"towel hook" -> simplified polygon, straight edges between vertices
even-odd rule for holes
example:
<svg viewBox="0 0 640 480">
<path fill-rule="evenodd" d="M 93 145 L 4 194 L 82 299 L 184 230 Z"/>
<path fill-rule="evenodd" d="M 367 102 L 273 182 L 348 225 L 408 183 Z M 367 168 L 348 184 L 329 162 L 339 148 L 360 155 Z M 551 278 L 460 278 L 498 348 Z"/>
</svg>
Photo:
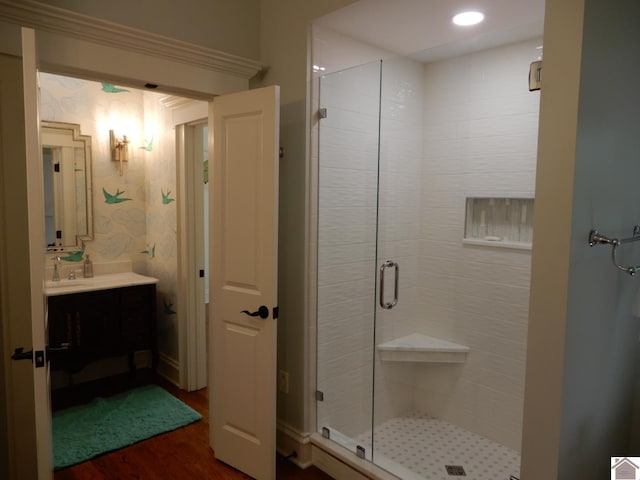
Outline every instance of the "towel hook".
<svg viewBox="0 0 640 480">
<path fill-rule="evenodd" d="M 635 225 L 633 229 L 633 236 L 631 237 L 621 239 L 608 237 L 599 233 L 596 229 L 591 230 L 588 238 L 588 242 L 591 247 L 601 244 L 607 244 L 612 246 L 611 259 L 613 264 L 619 269 L 633 276 L 640 271 L 640 266 L 624 266 L 618 262 L 616 254 L 618 248 L 624 244 L 640 241 L 640 225 Z"/>
</svg>

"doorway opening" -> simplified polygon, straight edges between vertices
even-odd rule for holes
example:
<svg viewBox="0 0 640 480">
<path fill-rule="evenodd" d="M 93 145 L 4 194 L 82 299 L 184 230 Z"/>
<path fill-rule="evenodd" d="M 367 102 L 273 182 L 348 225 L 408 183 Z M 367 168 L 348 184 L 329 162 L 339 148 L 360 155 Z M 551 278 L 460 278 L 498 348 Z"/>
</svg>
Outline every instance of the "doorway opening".
<svg viewBox="0 0 640 480">
<path fill-rule="evenodd" d="M 79 249 L 81 256 L 51 251 L 46 257 L 46 278 L 50 279 L 53 257 L 62 256 L 61 274 L 64 279 L 70 272 L 82 267 L 80 260 L 90 256 L 98 273 L 128 270 L 158 279 L 156 290 L 156 327 L 159 358 L 158 372 L 177 385 L 189 389 L 186 379 L 190 374 L 186 360 L 193 350 L 206 357 L 205 314 L 205 282 L 208 271 L 205 261 L 204 187 L 200 186 L 197 206 L 188 199 L 182 203 L 178 196 L 194 192 L 180 187 L 178 160 L 188 162 L 187 169 L 192 168 L 198 156 L 201 171 L 208 155 L 206 118 L 207 103 L 155 92 L 40 72 L 40 110 L 42 120 L 80 125 L 81 132 L 92 139 L 91 157 L 92 177 L 86 181 L 91 183 L 93 238 L 85 240 Z M 85 381 L 118 373 L 123 367 L 122 359 L 108 359 L 88 364 L 82 371 L 71 374 L 53 372 L 52 387 Z M 200 269 L 205 272 L 201 285 L 182 285 L 179 273 L 187 268 L 181 264 L 180 244 L 194 245 Z M 128 158 L 120 172 L 119 163 L 113 161 L 108 133 L 111 129 L 117 137 L 127 136 Z M 136 355 L 135 363 L 139 366 L 150 366 L 149 354 L 142 352 Z M 206 386 L 206 359 L 197 363 L 205 372 L 192 390 Z M 192 217 L 182 215 L 178 207 L 181 203 L 198 212 L 188 212 Z M 187 129 L 186 142 L 177 142 L 176 133 Z M 190 338 L 184 333 L 193 329 L 198 333 Z M 204 113 L 205 119 L 196 124 L 185 124 L 199 119 Z M 200 300 L 197 310 L 187 303 Z M 190 288 L 199 288 L 197 300 Z M 176 145 L 183 149 L 177 154 Z"/>
<path fill-rule="evenodd" d="M 155 289 L 155 304 L 151 306 L 155 323 L 151 330 L 157 350 L 139 349 L 130 357 L 110 354 L 120 340 L 111 334 L 119 328 L 105 320 L 105 330 L 100 336 L 105 353 L 94 361 L 67 362 L 60 368 L 51 368 L 52 411 L 92 400 L 97 396 L 108 396 L 149 383 L 164 382 L 190 391 L 206 388 L 205 276 L 197 294 L 201 304 L 198 309 L 187 307 L 191 285 L 182 285 L 179 273 L 186 268 L 181 264 L 179 232 L 198 249 L 199 269 L 208 274 L 205 252 L 207 224 L 202 216 L 206 211 L 204 185 L 200 181 L 199 204 L 195 206 L 191 200 L 180 201 L 186 190 L 180 183 L 178 161 L 187 162 L 186 169 L 198 170 L 201 180 L 208 153 L 207 122 L 207 103 L 129 87 L 40 72 L 40 110 L 42 120 L 48 124 L 75 124 L 83 136 L 91 140 L 87 163 L 70 169 L 73 176 L 85 175 L 90 211 L 84 221 L 93 227 L 80 244 L 48 247 L 44 266 L 47 280 L 51 280 L 53 260 L 59 258 L 57 269 L 63 282 L 75 275 L 77 284 L 82 282 L 83 259 L 91 257 L 96 276 L 130 271 L 158 280 Z M 122 164 L 113 160 L 109 131 L 126 140 L 128 153 Z M 200 382 L 188 389 L 187 380 L 191 374 L 185 361 L 192 355 L 205 357 L 198 362 Z M 66 195 L 67 201 L 59 203 L 57 210 L 68 210 L 72 219 L 78 210 L 69 199 L 78 199 L 78 195 Z M 63 333 L 79 345 L 89 341 L 88 330 Z M 177 207 L 181 203 L 200 212 L 198 222 L 180 213 Z M 113 305 L 87 304 L 87 316 L 93 311 L 109 310 Z M 155 366 L 154 351 L 159 352 L 156 372 L 165 380 L 157 380 L 150 367 Z M 186 130 L 186 141 L 175 137 Z M 188 318 L 185 311 L 197 313 L 198 317 Z M 196 331 L 195 340 L 183 332 Z M 134 374 L 122 373 L 134 368 Z M 191 241 L 197 231 L 200 237 Z M 200 405 L 206 412 L 209 405 Z"/>
<path fill-rule="evenodd" d="M 265 122 L 251 122 L 236 126 L 248 128 L 262 126 L 269 140 L 266 144 L 266 149 L 261 150 L 254 148 L 253 153 L 259 151 L 259 159 L 250 155 L 249 160 L 261 162 L 260 167 L 272 174 L 262 177 L 267 185 L 258 190 L 265 193 L 260 199 L 259 205 L 264 207 L 259 218 L 264 220 L 264 226 L 277 225 L 277 189 L 272 188 L 277 185 L 277 155 L 279 87 L 266 88 L 251 92 L 243 92 L 247 87 L 247 73 L 234 76 L 219 72 L 220 68 L 208 61 L 198 66 L 197 79 L 188 75 L 166 75 L 162 67 L 166 65 L 182 72 L 196 71 L 195 63 L 187 61 L 187 65 L 175 63 L 167 56 L 159 55 L 161 58 L 152 62 L 130 63 L 131 79 L 153 74 L 160 79 L 173 79 L 167 89 L 176 92 L 190 92 L 202 98 L 211 98 L 216 94 L 238 91 L 233 95 L 225 95 L 216 100 L 216 109 L 213 108 L 213 101 L 208 104 L 211 112 L 224 113 L 229 116 L 243 114 L 245 110 L 255 114 L 258 120 L 264 118 L 255 113 L 258 106 L 261 111 L 268 111 L 269 115 Z M 28 191 L 29 201 L 33 215 L 29 215 L 29 228 L 33 242 L 30 243 L 30 269 L 32 276 L 30 287 L 30 295 L 33 311 L 31 318 L 32 333 L 29 337 L 34 348 L 45 350 L 45 331 L 43 305 L 44 268 L 45 263 L 41 245 L 35 246 L 34 242 L 44 243 L 44 234 L 40 225 L 44 218 L 43 200 L 38 195 L 42 184 L 40 158 L 38 135 L 38 107 L 35 31 L 24 28 L 22 33 L 23 58 L 22 65 L 23 83 L 24 97 L 25 121 L 17 124 L 26 126 L 23 133 L 25 143 L 19 135 L 15 143 L 27 146 L 26 167 L 31 174 L 26 176 L 23 182 L 18 183 L 16 190 Z M 36 399 L 41 399 L 45 402 L 45 408 L 36 408 L 36 425 L 38 433 L 33 443 L 29 437 L 23 450 L 34 454 L 30 455 L 38 459 L 38 469 L 45 477 L 51 466 L 48 453 L 51 448 L 49 435 L 50 431 L 50 408 L 46 403 L 49 398 L 48 369 L 33 370 L 34 385 L 37 395 L 31 395 Z M 69 58 L 48 58 L 48 68 L 68 73 L 72 72 L 81 76 L 86 74 L 89 78 L 113 78 L 109 71 L 120 71 L 114 62 L 99 66 L 91 63 L 87 68 L 66 68 Z M 116 206 L 124 210 L 130 206 L 129 202 L 141 197 L 126 197 L 121 188 L 111 191 L 104 189 L 104 203 Z M 240 223 L 246 216 L 226 215 L 225 232 L 233 231 L 240 238 L 249 238 L 242 229 L 246 222 Z M 259 432 L 264 441 L 259 442 L 266 454 L 275 451 L 275 428 L 270 421 L 264 431 Z M 269 366 L 268 378 L 275 377 L 275 340 L 275 335 L 263 335 L 266 341 L 263 349 L 269 353 L 273 362 L 262 362 L 263 367 Z M 233 388 L 214 388 L 212 392 L 224 398 L 216 400 L 215 417 L 222 417 L 224 409 L 219 406 L 233 406 L 233 402 L 225 397 L 233 394 Z M 277 311 L 276 304 L 275 275 L 269 270 L 262 285 L 269 287 L 270 296 L 261 303 L 267 303 Z M 124 86 L 109 84 L 101 86 L 110 89 L 109 94 L 122 94 L 128 85 L 140 84 L 135 80 L 128 81 L 120 77 L 116 77 Z M 115 142 L 118 152 L 122 153 L 131 142 L 120 132 L 109 133 L 110 139 L 115 138 Z M 277 245 L 277 231 L 273 230 L 265 235 L 263 231 L 254 236 L 258 242 L 268 236 L 268 242 L 261 242 L 266 245 Z M 241 141 L 240 150 L 252 149 L 240 128 L 233 132 L 237 135 L 232 139 Z M 239 268 L 246 267 L 246 256 L 239 255 L 231 260 L 225 251 L 222 255 L 226 266 L 236 267 L 232 261 L 236 258 L 244 262 Z M 127 169 L 130 165 L 126 156 L 114 154 L 124 177 Z M 139 252 L 152 257 L 158 253 L 159 244 L 145 244 L 144 250 Z M 163 204 L 178 203 L 177 197 L 172 203 L 169 194 L 166 190 L 160 190 Z M 268 248 L 270 255 L 266 256 L 263 266 L 267 265 L 267 260 L 272 264 L 276 263 L 275 249 Z M 241 173 L 248 170 L 234 160 L 229 162 L 235 169 L 234 173 Z M 258 398 L 275 398 L 275 388 L 271 388 L 272 391 L 261 392 Z M 254 128 L 252 140 L 264 138 L 261 132 Z M 262 417 L 272 419 L 275 415 L 275 405 L 269 407 L 269 415 Z M 243 179 L 235 175 L 229 180 L 244 185 Z M 172 306 L 171 302 L 162 301 L 162 307 L 170 311 Z M 16 396 L 22 395 L 29 399 L 29 391 L 18 390 Z M 142 56 L 142 50 L 134 46 L 132 55 Z M 269 326 L 267 333 L 275 332 L 272 324 L 267 322 L 259 322 Z M 239 60 L 240 65 L 246 64 L 257 65 L 257 62 Z M 95 43 L 92 48 L 99 50 L 108 48 Z M 51 41 L 74 41 L 69 38 L 56 38 Z M 121 223 L 127 223 L 127 215 L 118 217 Z M 21 319 L 11 317 L 10 322 L 12 326 Z M 244 306 L 253 310 L 251 302 L 245 301 Z M 227 207 L 233 208 L 238 202 L 228 202 Z M 219 301 L 215 304 L 220 308 L 224 306 L 226 302 Z M 216 447 L 216 458 L 222 458 L 222 454 Z M 245 200 L 241 205 L 246 208 L 251 207 Z M 215 188 L 213 192 L 223 192 L 224 188 Z M 16 117 L 20 112 L 20 108 L 14 108 Z M 229 149 L 234 152 L 239 150 L 234 145 Z M 212 444 L 219 445 L 210 434 Z M 224 154 L 215 156 L 225 161 Z M 240 189 L 233 188 L 228 191 L 240 192 Z M 213 246 L 212 255 L 219 250 Z M 233 306 L 234 315 L 238 317 L 238 313 Z M 234 386 L 243 386 L 237 380 Z M 258 406 L 257 401 L 248 406 Z M 25 436 L 19 436 L 19 431 L 15 434 L 19 439 Z M 239 247 L 233 253 L 241 253 Z M 270 461 L 274 460 L 272 455 L 268 455 Z M 214 125 L 220 125 L 221 121 L 216 121 Z M 214 232 L 223 231 L 215 227 Z M 84 252 L 73 252 L 74 256 Z M 241 247 L 236 241 L 233 246 Z M 268 382 L 267 386 L 271 387 L 273 382 Z M 35 446 L 41 455 L 35 453 Z M 220 179 L 221 175 L 216 175 L 215 179 Z M 242 318 L 247 323 L 253 321 Z M 110 90 L 114 87 L 122 90 Z M 224 108 L 218 107 L 224 102 Z M 137 148 L 146 148 L 146 144 Z M 214 318 L 221 318 L 217 313 Z M 207 81 L 213 76 L 212 82 Z M 94 54 L 92 58 L 100 57 Z M 142 193 L 136 190 L 136 194 Z M 221 350 L 216 348 L 216 352 Z"/>
<path fill-rule="evenodd" d="M 256 477 L 273 478 L 276 471 L 275 442 L 275 392 L 277 312 L 277 203 L 279 108 L 279 87 L 272 86 L 219 97 L 211 111 L 215 119 L 217 141 L 216 170 L 211 232 L 217 236 L 210 250 L 217 267 L 216 284 L 211 290 L 219 295 L 212 308 L 217 332 L 209 334 L 218 375 L 212 375 L 210 405 L 217 405 L 210 423 L 209 441 L 218 459 Z M 178 240 L 184 237 L 191 244 L 189 235 L 183 233 L 193 225 L 179 210 L 169 210 L 175 204 L 189 205 L 180 171 L 166 149 L 160 162 L 139 160 L 136 164 L 127 150 L 139 137 L 109 128 L 110 141 L 106 150 L 118 148 L 122 151 L 107 157 L 110 161 L 117 160 L 118 176 L 109 182 L 109 165 L 94 165 L 94 182 L 104 182 L 100 189 L 109 212 L 94 212 L 98 225 L 93 239 L 96 274 L 102 267 L 104 258 L 115 258 L 133 244 L 137 256 L 123 263 L 131 268 L 143 269 L 159 283 L 174 276 L 164 272 L 178 263 L 175 247 L 181 252 L 186 249 Z M 152 131 L 139 148 L 144 154 L 154 150 L 156 138 L 162 133 L 153 123 L 159 117 L 167 118 L 160 106 L 142 95 L 137 101 L 144 109 L 144 128 L 140 127 L 126 102 L 116 102 L 125 111 L 114 114 L 117 125 L 127 131 Z M 205 128 L 198 128 L 199 123 L 178 128 L 184 151 L 194 155 L 205 150 Z M 170 318 L 178 313 L 182 296 L 173 290 L 161 291 L 155 309 Z M 131 330 L 130 315 L 139 306 L 115 300 L 101 303 L 116 309 L 127 309 L 118 322 L 119 328 Z M 182 173 L 199 172 L 190 179 L 204 178 L 204 158 L 197 158 L 192 169 L 182 167 Z M 108 94 L 134 94 L 128 89 L 102 83 L 101 90 Z M 156 330 L 168 332 L 166 340 L 181 344 L 173 335 L 176 329 L 159 321 Z M 67 262 L 84 256 L 88 241 L 76 252 L 69 252 Z M 143 182 L 132 182 L 132 167 L 141 170 Z M 177 197 L 171 197 L 170 175 L 175 175 Z M 165 226 L 164 237 L 148 227 L 158 224 Z M 71 327 L 74 339 L 87 337 L 80 335 L 78 327 Z M 188 267 L 179 269 L 177 283 L 181 282 Z M 253 454 L 247 457 L 244 442 L 248 442 Z M 135 357 L 129 355 L 129 367 L 136 367 Z M 197 295 L 204 299 L 204 288 L 197 288 Z M 198 184 L 200 195 L 204 196 L 202 180 Z M 106 322 L 102 322 L 105 332 L 111 331 Z M 145 188 L 153 189 L 161 195 L 146 192 Z M 56 273 L 61 268 L 56 257 Z M 107 237 L 109 245 L 99 243 Z M 145 242 L 143 247 L 137 246 L 136 241 Z M 238 394 L 246 400 L 239 403 Z M 204 210 L 201 200 L 197 208 Z M 202 267 L 201 282 L 205 281 Z M 176 296 L 167 299 L 164 294 Z M 76 372 L 64 371 L 71 376 Z"/>
</svg>

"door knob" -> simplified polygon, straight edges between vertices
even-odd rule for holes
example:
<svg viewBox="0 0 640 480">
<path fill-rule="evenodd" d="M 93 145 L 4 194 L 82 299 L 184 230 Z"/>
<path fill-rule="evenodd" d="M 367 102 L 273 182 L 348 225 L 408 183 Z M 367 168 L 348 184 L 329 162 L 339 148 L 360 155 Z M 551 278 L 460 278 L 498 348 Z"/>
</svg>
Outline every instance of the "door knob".
<svg viewBox="0 0 640 480">
<path fill-rule="evenodd" d="M 63 355 L 70 350 L 69 344 L 64 343 L 59 347 L 54 347 L 46 346 L 46 351 L 37 350 L 34 354 L 34 350 L 24 351 L 24 347 L 16 348 L 14 352 L 11 356 L 11 360 L 30 360 L 33 362 L 35 357 L 36 368 L 44 366 L 45 360 L 49 361 L 53 357 Z M 46 359 L 45 356 L 45 351 L 46 353 Z"/>
<path fill-rule="evenodd" d="M 10 356 L 12 360 L 29 360 L 33 362 L 35 361 L 35 367 L 38 368 L 44 367 L 45 363 L 45 352 L 42 350 L 37 350 L 34 352 L 33 350 L 25 351 L 23 347 L 20 347 L 15 349 L 14 353 Z"/>
<path fill-rule="evenodd" d="M 249 316 L 255 317 L 259 316 L 260 318 L 265 319 L 269 316 L 269 308 L 263 305 L 258 308 L 258 310 L 254 312 L 249 312 L 247 309 L 240 312 L 243 313 Z"/>
<path fill-rule="evenodd" d="M 10 355 L 13 360 L 29 360 L 33 361 L 33 351 L 31 350 L 25 352 L 23 347 L 20 347 L 15 349 L 14 354 Z"/>
</svg>

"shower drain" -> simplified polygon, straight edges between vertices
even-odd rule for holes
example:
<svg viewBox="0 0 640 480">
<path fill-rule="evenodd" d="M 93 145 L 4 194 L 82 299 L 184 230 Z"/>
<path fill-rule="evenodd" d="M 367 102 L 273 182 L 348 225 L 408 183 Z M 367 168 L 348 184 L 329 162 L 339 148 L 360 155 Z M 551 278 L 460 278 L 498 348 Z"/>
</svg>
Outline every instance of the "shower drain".
<svg viewBox="0 0 640 480">
<path fill-rule="evenodd" d="M 459 465 L 445 465 L 446 470 L 448 475 L 451 476 L 466 476 L 465 470 L 464 470 L 463 466 Z"/>
</svg>

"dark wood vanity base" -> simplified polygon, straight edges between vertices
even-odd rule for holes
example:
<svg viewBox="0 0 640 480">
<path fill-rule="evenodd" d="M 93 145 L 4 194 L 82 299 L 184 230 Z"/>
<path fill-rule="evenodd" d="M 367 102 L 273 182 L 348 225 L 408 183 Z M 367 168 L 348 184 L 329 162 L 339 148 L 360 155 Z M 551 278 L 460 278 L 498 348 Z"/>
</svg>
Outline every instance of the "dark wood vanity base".
<svg viewBox="0 0 640 480">
<path fill-rule="evenodd" d="M 51 370 L 77 373 L 89 363 L 102 358 L 128 355 L 130 372 L 136 371 L 133 356 L 136 351 L 150 350 L 152 354 L 152 367 L 155 372 L 158 361 L 156 326 L 156 284 L 147 284 L 61 295 L 48 297 L 48 323 L 49 347 L 64 349 L 51 358 Z"/>
</svg>

